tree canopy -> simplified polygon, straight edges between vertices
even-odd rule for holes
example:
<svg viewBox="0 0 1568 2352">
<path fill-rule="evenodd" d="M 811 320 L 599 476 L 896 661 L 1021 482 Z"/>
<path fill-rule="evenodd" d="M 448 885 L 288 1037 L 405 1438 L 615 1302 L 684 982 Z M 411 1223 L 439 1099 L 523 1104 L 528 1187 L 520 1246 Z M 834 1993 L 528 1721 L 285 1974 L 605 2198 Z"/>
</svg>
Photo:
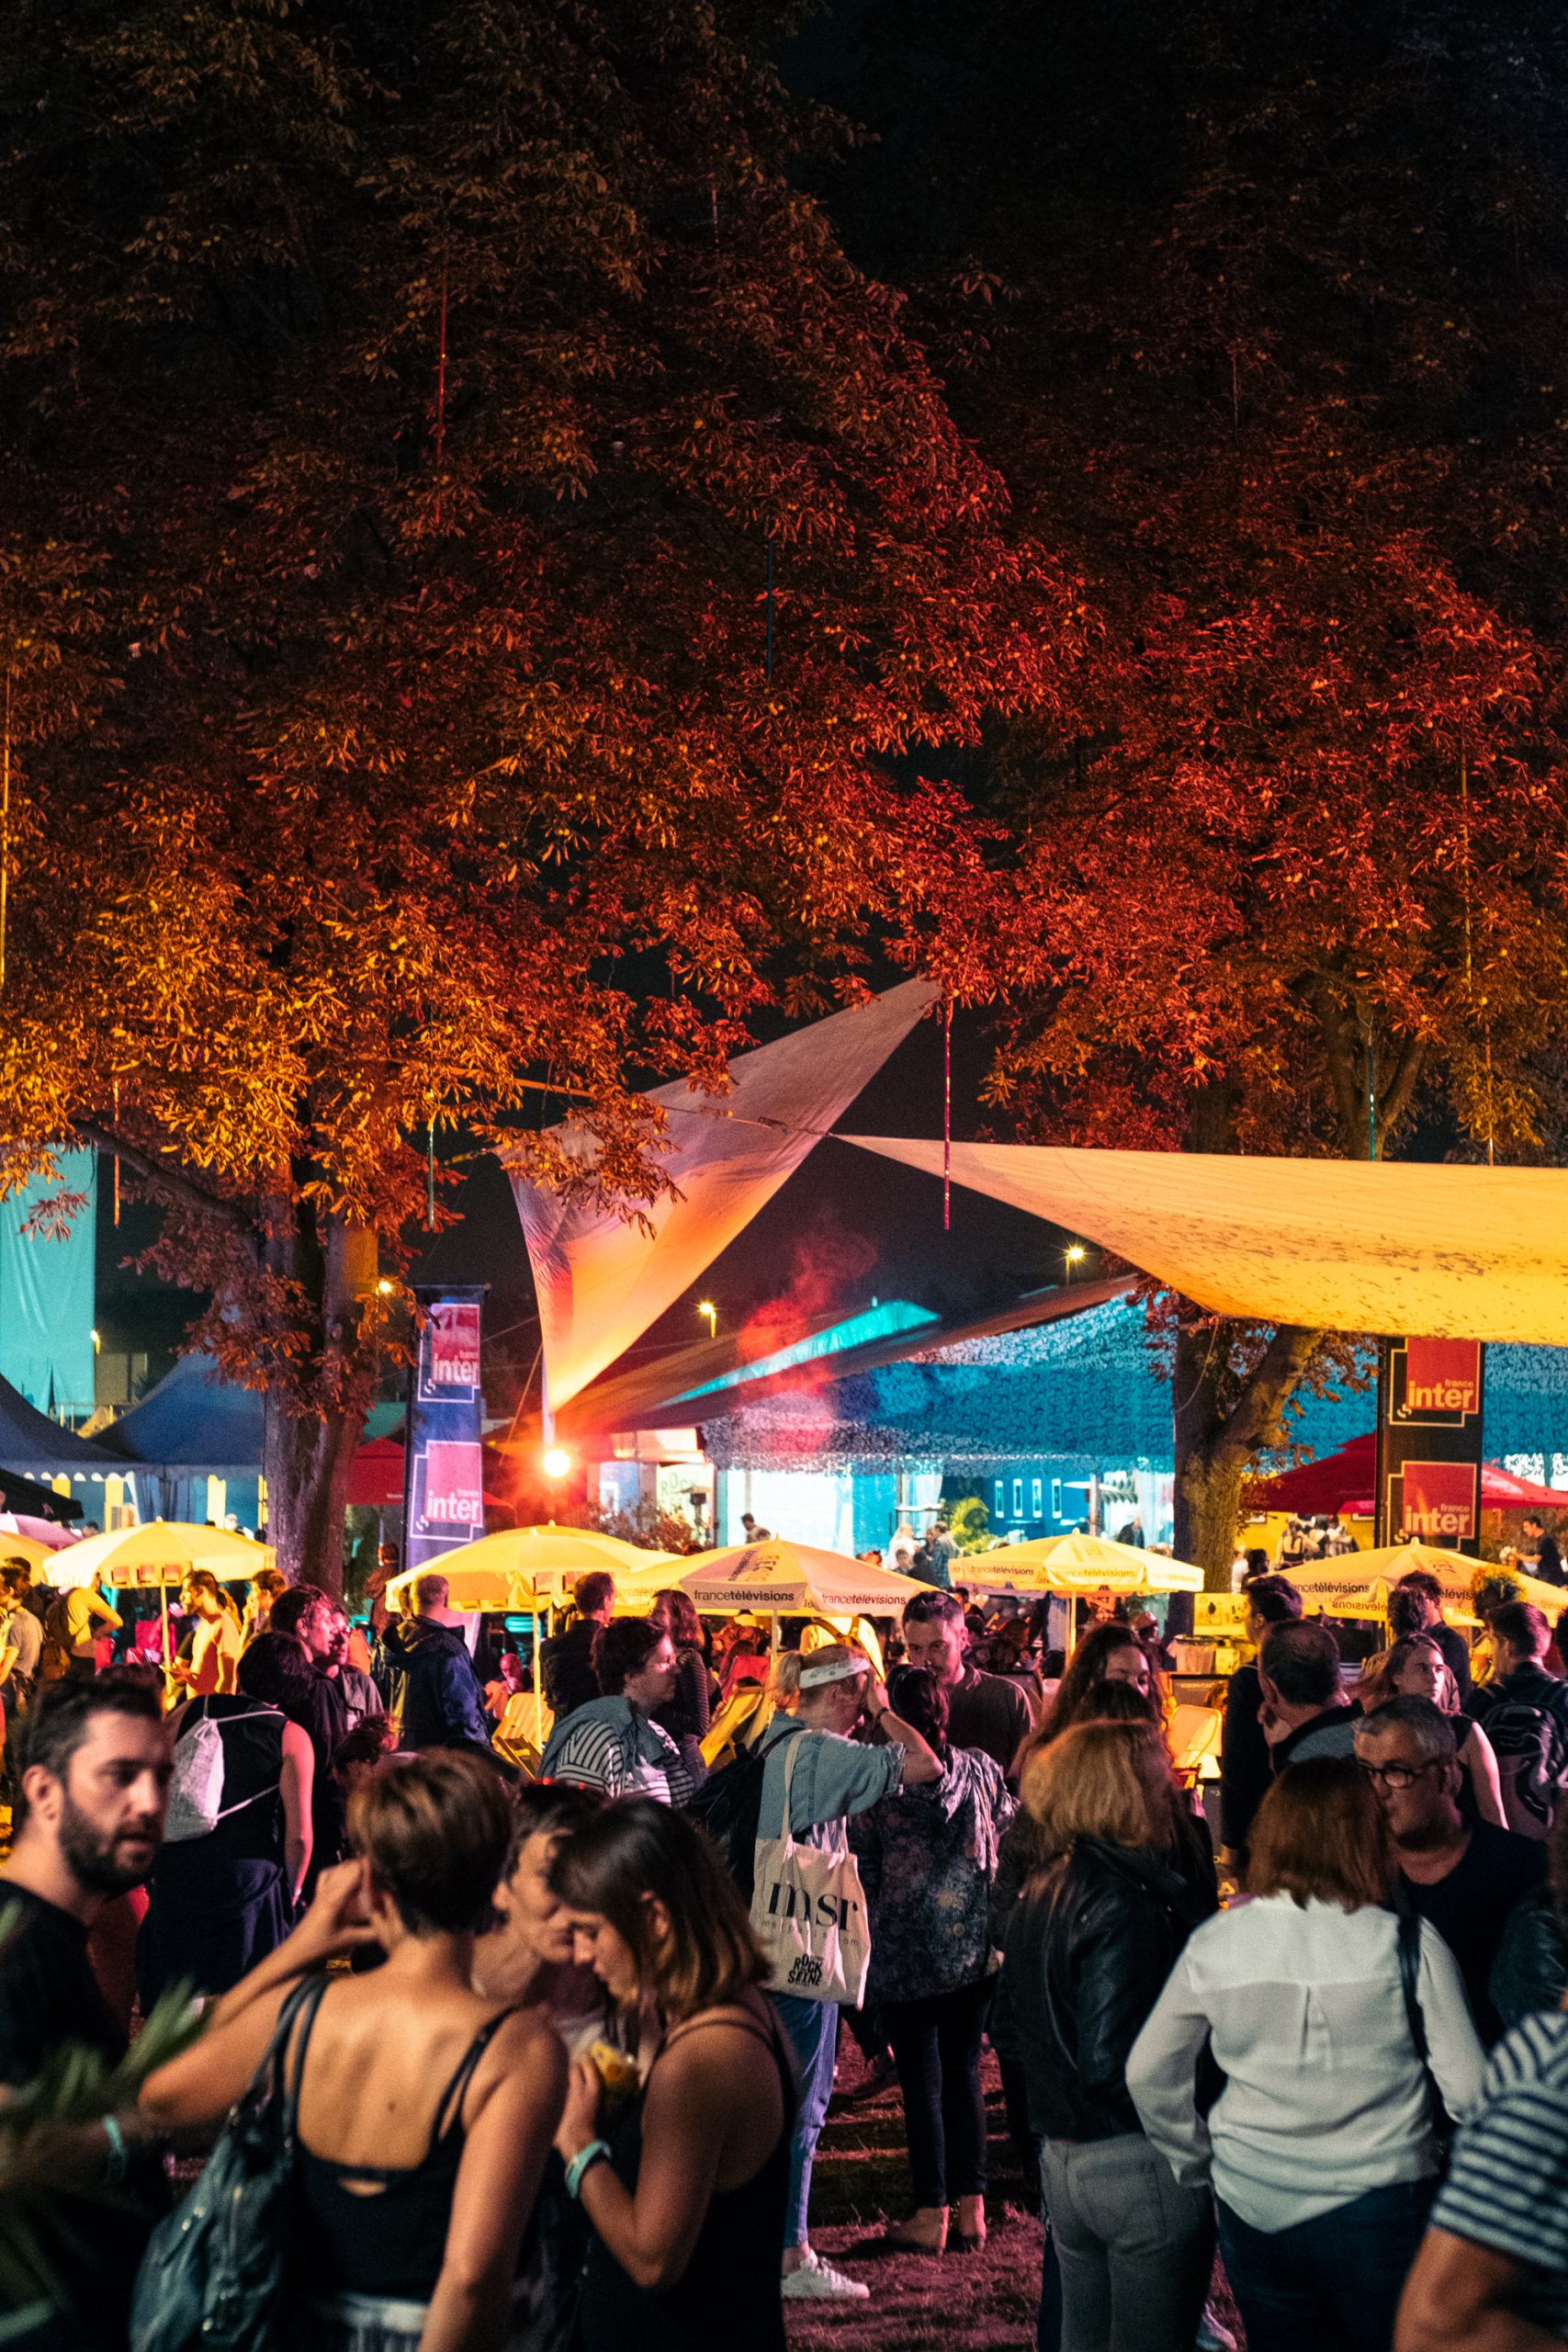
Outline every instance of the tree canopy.
<svg viewBox="0 0 1568 2352">
<path fill-rule="evenodd" d="M 1336 0 L 1023 11 L 983 3 L 961 20 L 933 6 L 873 17 L 852 98 L 883 135 L 845 182 L 859 249 L 907 281 L 963 421 L 1005 471 L 1021 515 L 1083 579 L 1092 612 L 1067 720 L 1029 713 L 989 736 L 979 788 L 1017 832 L 1023 922 L 993 1089 L 999 1120 L 1022 1137 L 1249 1151 L 1554 1157 L 1562 1136 L 1565 1021 L 1562 757 L 1564 400 L 1568 400 L 1568 54 L 1557 13 L 1505 0 L 1467 7 Z M 1311 1332 L 1241 1332 L 1186 1311 L 1177 1318 L 1178 1543 L 1224 1572 L 1241 1469 L 1258 1446 L 1289 1440 L 1282 1410 L 1297 1381 L 1336 1370 Z"/>
<path fill-rule="evenodd" d="M 1011 519 L 1003 481 L 958 432 L 895 294 L 851 265 L 794 169 L 835 124 L 790 102 L 761 44 L 773 12 L 679 0 L 407 0 L 393 7 L 280 0 L 24 0 L 0 69 L 0 673 L 11 775 L 0 1173 L 13 1179 L 71 1135 L 111 1144 L 166 1208 L 157 1263 L 213 1294 L 201 1338 L 282 1407 L 271 1505 L 286 1556 L 331 1571 L 334 1498 L 389 1311 L 376 1286 L 405 1265 L 433 1122 L 498 1136 L 575 1104 L 601 1135 L 600 1179 L 633 1199 L 658 1182 L 636 1083 L 675 1071 L 711 1080 L 755 1013 L 809 1012 L 887 953 L 973 986 L 989 920 L 996 849 L 947 784 L 921 780 L 923 747 L 977 740 L 989 715 L 1048 701 L 1077 611 L 1071 585 Z"/>
</svg>

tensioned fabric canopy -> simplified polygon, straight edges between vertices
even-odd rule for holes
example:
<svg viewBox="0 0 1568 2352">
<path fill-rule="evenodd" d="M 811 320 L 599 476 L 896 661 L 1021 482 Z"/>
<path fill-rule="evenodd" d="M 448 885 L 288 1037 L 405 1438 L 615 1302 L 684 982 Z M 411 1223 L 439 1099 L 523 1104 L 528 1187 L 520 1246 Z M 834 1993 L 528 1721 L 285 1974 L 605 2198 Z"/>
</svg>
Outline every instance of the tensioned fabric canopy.
<svg viewBox="0 0 1568 2352">
<path fill-rule="evenodd" d="M 1541 1170 L 1147 1152 L 953 1143 L 950 1160 L 953 1181 L 1081 1234 L 1213 1311 L 1226 1316 L 1346 1331 L 1568 1345 L 1568 1171 Z M 855 1135 L 841 1139 L 935 1175 L 942 1172 L 942 1143 Z"/>
<path fill-rule="evenodd" d="M 668 1116 L 661 1164 L 678 1191 L 641 1206 L 645 1223 L 628 1222 L 590 1204 L 574 1204 L 514 1175 L 512 1182 L 536 1281 L 549 1404 L 562 1406 L 626 1351 L 702 1273 L 775 1193 L 938 997 L 934 985 L 912 980 L 729 1062 L 730 1091 L 723 1097 L 704 1096 L 681 1080 L 651 1091 L 647 1099 Z M 590 1130 L 570 1122 L 553 1132 L 563 1148 L 587 1166 L 595 1148 Z"/>
</svg>

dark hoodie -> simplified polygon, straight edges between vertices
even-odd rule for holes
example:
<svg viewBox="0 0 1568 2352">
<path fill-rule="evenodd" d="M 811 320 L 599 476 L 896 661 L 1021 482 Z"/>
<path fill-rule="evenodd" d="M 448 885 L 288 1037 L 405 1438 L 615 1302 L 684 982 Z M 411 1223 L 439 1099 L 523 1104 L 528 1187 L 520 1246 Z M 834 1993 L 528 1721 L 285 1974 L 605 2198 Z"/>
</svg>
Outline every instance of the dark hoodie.
<svg viewBox="0 0 1568 2352">
<path fill-rule="evenodd" d="M 490 1740 L 482 1690 L 462 1631 L 423 1616 L 399 1627 L 388 1628 L 387 1653 L 400 1661 L 403 1678 L 400 1747 L 410 1752 L 438 1747 L 472 1747 L 490 1752 Z"/>
</svg>

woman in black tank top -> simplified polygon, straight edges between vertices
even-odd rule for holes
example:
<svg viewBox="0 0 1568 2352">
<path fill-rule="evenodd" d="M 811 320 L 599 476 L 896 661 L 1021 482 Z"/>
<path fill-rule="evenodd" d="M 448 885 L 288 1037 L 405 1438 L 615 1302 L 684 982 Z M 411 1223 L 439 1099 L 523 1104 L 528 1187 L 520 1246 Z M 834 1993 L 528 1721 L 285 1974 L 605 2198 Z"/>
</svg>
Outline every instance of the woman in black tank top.
<svg viewBox="0 0 1568 2352">
<path fill-rule="evenodd" d="M 760 1986 L 767 1973 L 737 1892 L 694 1826 L 663 1804 L 639 1798 L 616 1804 L 562 1845 L 550 1881 L 572 1916 L 579 1951 L 622 2005 L 655 2004 L 663 2033 L 640 2093 L 611 2099 L 591 2058 L 576 2064 L 556 2145 L 593 2231 L 577 2316 L 581 2352 L 707 2352 L 728 2341 L 754 2352 L 784 2352 L 779 2267 L 795 2094 L 788 2052 Z"/>
<path fill-rule="evenodd" d="M 146 2085 L 142 2103 L 167 2127 L 218 2120 L 254 2075 L 290 1988 L 336 1958 L 374 1939 L 387 1955 L 375 1972 L 333 1979 L 291 2029 L 284 2064 L 299 2086 L 284 2301 L 275 2334 L 289 2352 L 470 2352 L 502 2342 L 512 2312 L 518 2255 L 561 2107 L 568 2062 L 558 2039 L 540 2017 L 476 1994 L 471 1982 L 475 1932 L 486 1922 L 511 1834 L 508 1803 L 498 1775 L 478 1756 L 436 1751 L 373 1774 L 350 1801 L 349 1831 L 360 1859 L 324 1872 L 311 1911 L 284 1946 L 220 2002 L 204 2038 Z"/>
</svg>

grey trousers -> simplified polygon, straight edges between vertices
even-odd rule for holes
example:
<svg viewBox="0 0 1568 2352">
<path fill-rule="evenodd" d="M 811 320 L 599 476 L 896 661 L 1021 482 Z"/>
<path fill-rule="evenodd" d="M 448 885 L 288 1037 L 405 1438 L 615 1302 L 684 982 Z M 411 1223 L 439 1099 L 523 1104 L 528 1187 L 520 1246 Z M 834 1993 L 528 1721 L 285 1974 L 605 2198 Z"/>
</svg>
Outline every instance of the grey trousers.
<svg viewBox="0 0 1568 2352">
<path fill-rule="evenodd" d="M 1213 2201 L 1209 2192 L 1179 2186 L 1168 2165 L 1139 2133 L 1094 2142 L 1043 2141 L 1041 2164 L 1043 2192 L 1059 2261 L 1063 2302 L 1061 2352 L 1190 2352 L 1211 2277 L 1215 2238 Z"/>
</svg>

